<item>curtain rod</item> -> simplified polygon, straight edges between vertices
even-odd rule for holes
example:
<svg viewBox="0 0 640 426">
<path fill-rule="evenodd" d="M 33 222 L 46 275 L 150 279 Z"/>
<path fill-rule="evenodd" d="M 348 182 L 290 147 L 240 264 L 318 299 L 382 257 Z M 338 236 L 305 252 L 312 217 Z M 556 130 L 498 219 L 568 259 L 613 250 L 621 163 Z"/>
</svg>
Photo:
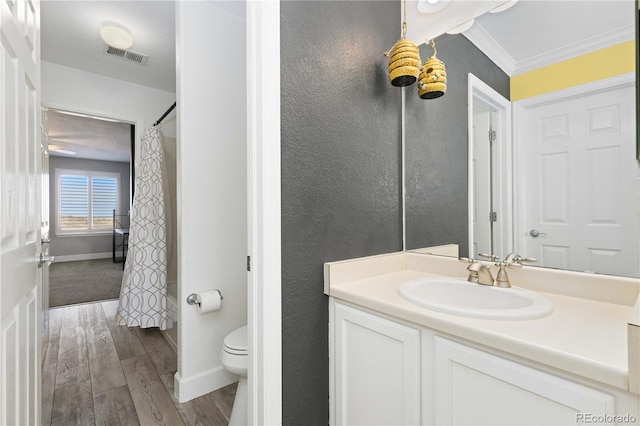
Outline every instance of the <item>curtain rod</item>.
<svg viewBox="0 0 640 426">
<path fill-rule="evenodd" d="M 174 102 L 172 106 L 168 108 L 168 109 L 154 124 L 154 126 L 158 126 L 169 113 L 176 107 L 177 103 L 178 102 Z"/>
</svg>

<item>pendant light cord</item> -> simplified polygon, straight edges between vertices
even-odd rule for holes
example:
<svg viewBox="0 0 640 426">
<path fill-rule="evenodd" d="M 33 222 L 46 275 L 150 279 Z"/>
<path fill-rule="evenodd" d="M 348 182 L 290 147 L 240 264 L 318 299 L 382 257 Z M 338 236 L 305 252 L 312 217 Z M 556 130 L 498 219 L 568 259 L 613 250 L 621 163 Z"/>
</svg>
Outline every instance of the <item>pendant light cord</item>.
<svg viewBox="0 0 640 426">
<path fill-rule="evenodd" d="M 434 52 L 432 57 L 436 57 L 437 53 L 437 50 L 435 44 L 435 40 L 433 39 L 430 40 L 430 45 Z"/>
<path fill-rule="evenodd" d="M 401 38 L 404 39 L 406 38 L 407 25 L 406 18 L 406 0 L 404 0 L 403 3 L 403 15 L 402 30 L 402 34 Z"/>
</svg>

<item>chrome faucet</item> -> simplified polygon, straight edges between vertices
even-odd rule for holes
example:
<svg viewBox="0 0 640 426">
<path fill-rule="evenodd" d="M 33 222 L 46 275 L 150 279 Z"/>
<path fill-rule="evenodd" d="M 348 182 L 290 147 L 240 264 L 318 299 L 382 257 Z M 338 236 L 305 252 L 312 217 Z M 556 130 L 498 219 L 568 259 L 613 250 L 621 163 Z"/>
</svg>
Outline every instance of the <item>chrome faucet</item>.
<svg viewBox="0 0 640 426">
<path fill-rule="evenodd" d="M 499 268 L 496 278 L 495 286 L 506 288 L 510 288 L 511 286 L 508 275 L 506 269 L 509 268 L 522 268 L 524 262 L 528 263 L 537 262 L 537 259 L 533 258 L 524 258 L 517 254 L 513 252 L 507 255 L 503 261 L 496 264 Z"/>
<path fill-rule="evenodd" d="M 521 268 L 523 262 L 536 262 L 537 260 L 533 258 L 523 258 L 519 255 L 515 253 L 508 254 L 503 261 L 496 262 L 499 258 L 497 256 L 490 254 L 478 253 L 479 256 L 487 258 L 491 261 L 495 262 L 495 265 L 499 268 L 495 279 L 494 279 L 488 266 L 481 262 L 474 259 L 460 258 L 461 261 L 471 263 L 467 268 L 469 274 L 467 281 L 478 284 L 494 286 L 505 288 L 511 288 L 511 286 L 506 268 Z"/>
<path fill-rule="evenodd" d="M 467 268 L 469 275 L 467 281 L 474 283 L 491 286 L 494 285 L 494 279 L 488 266 L 478 261 L 473 260 Z"/>
</svg>

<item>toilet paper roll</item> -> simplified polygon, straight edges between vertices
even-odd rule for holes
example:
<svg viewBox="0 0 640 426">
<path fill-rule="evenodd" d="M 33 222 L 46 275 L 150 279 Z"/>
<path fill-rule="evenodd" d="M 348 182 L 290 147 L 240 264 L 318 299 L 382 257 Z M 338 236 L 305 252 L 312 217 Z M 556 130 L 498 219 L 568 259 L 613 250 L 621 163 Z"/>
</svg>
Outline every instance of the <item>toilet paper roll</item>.
<svg viewBox="0 0 640 426">
<path fill-rule="evenodd" d="M 204 292 L 199 294 L 200 298 L 200 302 L 197 309 L 200 314 L 218 311 L 221 307 L 221 300 L 222 300 L 220 292 L 217 289 L 212 291 Z"/>
</svg>

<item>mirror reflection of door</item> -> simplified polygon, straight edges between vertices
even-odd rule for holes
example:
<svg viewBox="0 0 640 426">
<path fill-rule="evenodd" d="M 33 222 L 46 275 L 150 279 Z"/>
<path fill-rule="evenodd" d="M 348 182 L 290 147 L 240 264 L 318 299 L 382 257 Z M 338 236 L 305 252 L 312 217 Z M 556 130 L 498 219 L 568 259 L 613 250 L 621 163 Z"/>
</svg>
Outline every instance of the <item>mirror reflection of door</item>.
<svg viewBox="0 0 640 426">
<path fill-rule="evenodd" d="M 635 186 L 638 175 L 638 168 L 635 158 L 635 116 L 634 112 L 635 92 L 633 84 L 622 84 L 611 89 L 591 91 L 540 104 L 527 110 L 524 123 L 525 129 L 522 145 L 524 163 L 519 166 L 525 173 L 526 202 L 524 206 L 523 253 L 539 258 L 540 266 L 627 276 L 638 276 L 638 192 Z"/>
<path fill-rule="evenodd" d="M 468 106 L 469 128 L 469 170 L 469 256 L 477 257 L 479 253 L 490 254 L 503 258 L 513 250 L 513 217 L 512 202 L 513 183 L 511 137 L 511 103 L 505 98 L 474 75 L 469 73 L 468 78 L 470 98 Z"/>
<path fill-rule="evenodd" d="M 494 143 L 495 139 L 496 117 L 494 112 L 481 103 L 474 101 L 473 140 L 474 202 L 474 213 L 473 217 L 474 227 L 473 253 L 474 257 L 479 253 L 495 253 L 495 242 L 498 237 L 499 227 L 496 223 L 498 219 L 494 206 L 494 200 L 499 192 L 495 186 L 495 154 Z"/>
</svg>

